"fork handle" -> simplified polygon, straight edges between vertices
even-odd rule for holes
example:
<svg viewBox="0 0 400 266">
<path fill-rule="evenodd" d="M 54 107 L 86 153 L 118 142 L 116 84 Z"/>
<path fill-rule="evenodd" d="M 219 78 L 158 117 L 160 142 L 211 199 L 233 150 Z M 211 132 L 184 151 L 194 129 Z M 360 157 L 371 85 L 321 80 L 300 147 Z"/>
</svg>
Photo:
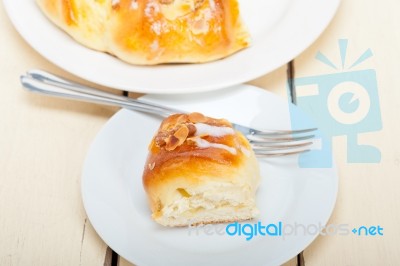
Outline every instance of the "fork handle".
<svg viewBox="0 0 400 266">
<path fill-rule="evenodd" d="M 102 91 L 94 88 L 75 83 L 70 81 L 40 70 L 32 70 L 27 72 L 27 74 L 20 77 L 21 85 L 30 91 L 48 95 L 101 104 L 116 106 L 157 115 L 162 117 L 166 117 L 175 113 L 181 113 L 183 112 L 172 108 L 143 101 Z"/>
</svg>

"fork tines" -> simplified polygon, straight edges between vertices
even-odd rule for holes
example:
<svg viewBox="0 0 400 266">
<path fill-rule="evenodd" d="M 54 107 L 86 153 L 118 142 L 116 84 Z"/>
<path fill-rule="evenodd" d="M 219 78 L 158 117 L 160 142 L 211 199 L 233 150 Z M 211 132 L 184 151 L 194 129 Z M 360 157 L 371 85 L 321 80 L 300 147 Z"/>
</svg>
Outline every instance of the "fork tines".
<svg viewBox="0 0 400 266">
<path fill-rule="evenodd" d="M 313 143 L 312 139 L 316 136 L 313 134 L 305 134 L 317 130 L 317 128 L 311 128 L 309 129 L 305 129 L 290 131 L 278 130 L 280 131 L 254 131 L 246 136 L 249 140 L 252 146 L 255 153 L 258 157 L 273 157 L 290 155 L 302 153 L 310 151 L 310 147 Z"/>
</svg>

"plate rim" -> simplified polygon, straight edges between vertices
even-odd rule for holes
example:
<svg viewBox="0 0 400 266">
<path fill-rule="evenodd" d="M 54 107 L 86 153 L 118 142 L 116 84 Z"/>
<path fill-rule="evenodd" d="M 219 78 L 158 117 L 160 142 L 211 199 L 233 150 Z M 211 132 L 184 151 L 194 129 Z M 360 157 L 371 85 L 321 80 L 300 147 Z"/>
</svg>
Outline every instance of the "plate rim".
<svg viewBox="0 0 400 266">
<path fill-rule="evenodd" d="M 276 69 L 282 66 L 300 54 L 308 47 L 313 44 L 330 23 L 340 6 L 341 0 L 332 0 L 326 1 L 321 5 L 321 1 L 317 0 L 303 0 L 300 5 L 295 1 L 291 2 L 290 9 L 301 5 L 312 6 L 316 3 L 326 8 L 322 11 L 323 15 L 311 16 L 316 13 L 310 8 L 309 14 L 312 19 L 317 20 L 309 23 L 315 26 L 312 33 L 303 34 L 301 38 L 296 40 L 296 45 L 291 45 L 291 50 L 281 54 L 280 59 L 271 65 L 265 57 L 263 60 L 255 60 L 256 67 L 249 71 L 248 69 L 241 75 L 234 75 L 224 74 L 227 78 L 221 79 L 216 82 L 203 83 L 198 80 L 190 84 L 190 87 L 175 81 L 169 83 L 161 82 L 157 86 L 153 85 L 135 84 L 135 77 L 129 80 L 123 81 L 106 77 L 108 75 L 98 75 L 95 71 L 87 72 L 83 71 L 84 67 L 71 63 L 66 63 L 63 55 L 54 56 L 51 52 L 43 50 L 39 42 L 31 37 L 27 28 L 21 25 L 21 19 L 11 11 L 13 5 L 17 2 L 14 0 L 3 0 L 6 12 L 12 23 L 24 40 L 35 50 L 42 56 L 55 65 L 76 76 L 94 83 L 112 88 L 134 92 L 144 93 L 167 94 L 173 94 L 194 93 L 218 90 L 255 79 Z M 76 42 L 73 43 L 80 46 L 79 50 L 98 53 Z M 230 62 L 226 58 L 222 60 L 204 64 L 204 65 L 218 63 L 225 60 L 231 63 L 242 63 L 238 60 Z M 139 66 L 133 66 L 131 72 L 136 73 L 135 68 L 143 69 Z M 129 68 L 131 65 L 121 62 Z M 104 56 L 104 53 L 101 54 L 95 58 Z M 250 65 L 250 61 L 245 62 Z M 309 9 L 303 8 L 304 11 Z M 163 67 L 168 65 L 161 65 Z M 251 58 L 246 60 L 252 60 Z M 193 66 L 193 64 L 188 65 Z"/>
</svg>

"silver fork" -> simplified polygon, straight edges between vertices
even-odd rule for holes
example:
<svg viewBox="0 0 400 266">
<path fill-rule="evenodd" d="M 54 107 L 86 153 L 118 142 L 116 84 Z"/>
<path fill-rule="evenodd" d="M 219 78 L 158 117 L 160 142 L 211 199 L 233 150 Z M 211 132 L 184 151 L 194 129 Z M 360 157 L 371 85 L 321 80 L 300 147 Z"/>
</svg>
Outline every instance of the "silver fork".
<svg viewBox="0 0 400 266">
<path fill-rule="evenodd" d="M 26 74 L 21 76 L 20 79 L 23 86 L 30 91 L 49 95 L 78 100 L 117 106 L 142 112 L 154 114 L 162 117 L 166 117 L 175 113 L 186 113 L 179 110 L 144 101 L 139 99 L 135 99 L 106 92 L 79 84 L 75 82 L 62 78 L 41 70 L 29 70 Z M 270 157 L 283 156 L 301 153 L 309 151 L 309 147 L 313 143 L 312 140 L 315 136 L 311 133 L 318 128 L 313 128 L 298 130 L 258 130 L 245 126 L 232 123 L 233 127 L 247 137 L 258 157 Z"/>
</svg>

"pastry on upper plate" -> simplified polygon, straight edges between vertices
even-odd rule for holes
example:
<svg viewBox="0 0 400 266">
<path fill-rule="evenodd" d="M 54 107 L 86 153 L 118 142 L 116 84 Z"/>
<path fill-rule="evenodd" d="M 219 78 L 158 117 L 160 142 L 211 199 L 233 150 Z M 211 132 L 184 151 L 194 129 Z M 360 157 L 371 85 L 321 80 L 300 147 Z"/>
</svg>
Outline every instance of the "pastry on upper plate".
<svg viewBox="0 0 400 266">
<path fill-rule="evenodd" d="M 227 120 L 210 118 L 198 113 L 172 115 L 164 120 L 149 146 L 149 153 L 143 175 L 143 184 L 149 200 L 153 220 L 165 226 L 180 226 L 239 221 L 251 219 L 258 215 L 259 211 L 256 206 L 255 195 L 260 182 L 259 166 L 254 153 L 248 141 L 241 133 L 234 130 Z"/>
<path fill-rule="evenodd" d="M 35 0 L 48 18 L 82 44 L 93 49 L 110 53 L 129 63 L 144 65 L 150 65 L 164 63 L 194 63 L 205 62 L 220 59 L 230 55 L 249 45 L 249 34 L 240 17 L 239 6 L 237 0 Z"/>
</svg>

